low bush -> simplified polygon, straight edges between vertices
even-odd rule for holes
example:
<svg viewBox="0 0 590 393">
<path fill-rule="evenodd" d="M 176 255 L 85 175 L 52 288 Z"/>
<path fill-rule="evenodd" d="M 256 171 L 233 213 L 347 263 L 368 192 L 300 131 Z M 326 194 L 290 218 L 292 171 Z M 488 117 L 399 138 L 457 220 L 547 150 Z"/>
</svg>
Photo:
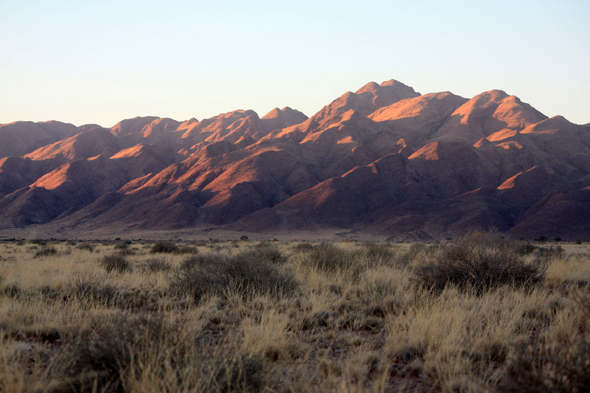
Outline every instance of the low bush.
<svg viewBox="0 0 590 393">
<path fill-rule="evenodd" d="M 124 242 L 120 243 L 116 243 L 114 247 L 114 249 L 121 250 L 127 250 L 129 248 L 130 242 Z"/>
<path fill-rule="evenodd" d="M 283 253 L 279 248 L 279 247 L 271 243 L 266 242 L 264 243 L 260 243 L 250 249 L 250 252 L 254 258 L 256 258 L 275 264 L 280 264 L 284 263 L 288 260 L 288 256 Z"/>
<path fill-rule="evenodd" d="M 65 289 L 65 298 L 67 299 L 76 300 L 88 306 L 105 306 L 110 307 L 116 304 L 120 297 L 120 291 L 116 286 L 107 284 L 96 278 L 85 277 L 87 278 L 80 277 L 69 282 Z"/>
<path fill-rule="evenodd" d="M 404 267 L 412 265 L 418 260 L 424 257 L 429 257 L 435 254 L 439 250 L 439 245 L 428 245 L 421 243 L 413 243 L 405 253 L 400 253 L 396 259 L 395 264 L 401 267 Z"/>
<path fill-rule="evenodd" d="M 170 279 L 170 292 L 180 297 L 191 296 L 197 304 L 204 295 L 210 295 L 225 296 L 229 294 L 237 294 L 246 299 L 252 296 L 263 295 L 274 297 L 290 296 L 297 291 L 299 284 L 291 274 L 282 272 L 272 265 L 253 257 L 251 253 L 245 252 L 234 255 L 226 254 L 214 254 L 208 258 L 201 257 L 192 259 L 183 263 L 184 269 L 180 270 Z"/>
<path fill-rule="evenodd" d="M 170 241 L 158 241 L 152 245 L 150 252 L 153 253 L 174 253 L 178 251 L 178 246 L 174 243 Z"/>
<path fill-rule="evenodd" d="M 504 376 L 499 385 L 500 391 L 513 392 L 543 392 L 547 393 L 556 392 L 590 392 L 590 341 L 587 337 L 579 336 L 574 341 L 570 341 L 565 345 L 555 345 L 539 342 L 532 344 L 523 345 L 514 349 L 513 356 L 510 360 Z"/>
<path fill-rule="evenodd" d="M 498 384 L 498 390 L 509 392 L 590 392 L 590 294 L 586 291 L 574 293 L 573 301 L 574 307 L 568 319 L 572 325 L 572 329 L 553 331 L 554 336 L 548 335 L 541 340 L 531 338 L 530 340 L 516 344 L 512 349 L 511 355 L 507 360 L 507 366 L 503 375 Z"/>
<path fill-rule="evenodd" d="M 58 250 L 54 247 L 50 246 L 48 247 L 44 247 L 36 252 L 34 257 L 36 258 L 43 257 L 54 256 L 58 255 Z"/>
<path fill-rule="evenodd" d="M 131 265 L 127 260 L 124 255 L 118 254 L 112 254 L 103 257 L 99 260 L 99 264 L 105 268 L 108 273 L 115 271 L 119 273 L 127 272 L 132 270 Z"/>
<path fill-rule="evenodd" d="M 77 250 L 78 249 L 87 251 L 92 253 L 93 252 L 94 252 L 95 247 L 96 246 L 90 243 L 81 243 L 76 246 Z"/>
<path fill-rule="evenodd" d="M 330 243 L 322 243 L 319 245 L 315 246 L 310 250 L 301 254 L 299 259 L 301 267 L 305 269 L 315 269 L 331 274 L 343 272 L 351 274 L 352 278 L 356 278 L 363 269 L 358 257 L 358 253 L 342 249 Z"/>
<path fill-rule="evenodd" d="M 188 246 L 179 246 L 177 250 L 173 253 L 178 254 L 196 254 L 198 253 L 198 249 L 196 247 Z"/>
<path fill-rule="evenodd" d="M 215 384 L 217 388 L 215 390 L 221 393 L 238 392 L 259 392 L 263 390 L 266 370 L 264 360 L 259 356 L 234 355 L 225 359 L 222 357 L 216 366 L 215 375 Z"/>
<path fill-rule="evenodd" d="M 311 243 L 305 242 L 301 242 L 303 243 L 298 243 L 291 246 L 291 249 L 296 252 L 305 252 L 309 251 L 313 249 L 313 245 Z"/>
<path fill-rule="evenodd" d="M 171 263 L 164 258 L 150 258 L 144 263 L 140 265 L 140 269 L 144 272 L 151 273 L 166 272 L 171 271 L 172 267 Z"/>
<path fill-rule="evenodd" d="M 539 257 L 548 259 L 561 256 L 563 255 L 565 251 L 564 248 L 559 245 L 558 246 L 544 247 L 540 248 L 537 252 L 539 256 Z"/>
<path fill-rule="evenodd" d="M 217 252 L 213 252 L 208 254 L 204 254 L 192 255 L 187 257 L 181 262 L 180 267 L 183 270 L 189 270 L 197 268 L 205 268 L 208 266 L 214 266 L 224 262 L 229 255 Z"/>
<path fill-rule="evenodd" d="M 362 245 L 362 251 L 364 255 L 368 261 L 371 265 L 384 264 L 389 264 L 393 262 L 396 258 L 397 254 L 391 244 L 383 244 L 372 242 L 363 242 Z"/>
<path fill-rule="evenodd" d="M 15 284 L 0 288 L 0 296 L 3 296 L 15 299 L 23 298 L 27 295 L 27 291 L 26 291 L 19 286 L 19 285 L 15 283 Z"/>
<path fill-rule="evenodd" d="M 465 239 L 442 248 L 439 252 L 434 261 L 418 267 L 414 272 L 414 281 L 420 286 L 442 292 L 446 285 L 451 284 L 463 290 L 473 288 L 478 294 L 500 286 L 509 285 L 516 287 L 527 287 L 543 282 L 545 274 L 545 267 L 539 263 L 526 263 L 523 257 L 508 247 L 502 247 L 495 244 L 488 244 L 484 242 L 478 242 L 471 239 Z"/>
<path fill-rule="evenodd" d="M 94 391 L 117 392 L 129 391 L 132 383 L 141 379 L 144 372 L 163 372 L 165 368 L 155 363 L 162 356 L 163 342 L 176 332 L 162 318 L 145 315 L 129 316 L 122 314 L 114 314 L 108 316 L 96 317 L 89 323 L 89 327 L 83 330 L 70 340 L 70 344 L 61 352 L 51 371 L 53 375 L 64 382 L 62 388 L 66 391 Z M 170 366 L 182 366 L 182 351 L 186 349 L 179 345 L 170 345 L 168 359 L 176 362 Z"/>
</svg>

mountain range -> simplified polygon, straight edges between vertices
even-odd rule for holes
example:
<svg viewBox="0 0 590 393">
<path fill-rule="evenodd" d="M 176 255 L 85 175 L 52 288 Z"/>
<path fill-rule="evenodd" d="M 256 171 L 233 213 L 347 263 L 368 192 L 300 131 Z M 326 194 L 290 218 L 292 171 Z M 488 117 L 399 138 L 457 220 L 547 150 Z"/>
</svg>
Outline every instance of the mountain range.
<svg viewBox="0 0 590 393">
<path fill-rule="evenodd" d="M 284 233 L 290 231 L 346 230 L 384 235 L 393 240 L 419 240 L 451 237 L 474 231 L 500 231 L 513 238 L 590 239 L 590 124 L 576 125 L 560 116 L 549 118 L 518 98 L 496 89 L 467 99 L 448 92 L 421 94 L 394 79 L 380 84 L 371 82 L 354 92 L 347 92 L 310 117 L 288 107 L 273 110 L 262 117 L 252 110 L 237 110 L 199 121 L 195 118 L 182 122 L 160 117 L 139 117 L 122 121 L 109 129 L 96 125 L 77 126 L 60 122 L 17 122 L 0 125 L 0 229 L 49 228 L 53 231 L 87 232 L 103 228 L 124 232 L 194 228 L 216 228 L 245 233 Z"/>
</svg>

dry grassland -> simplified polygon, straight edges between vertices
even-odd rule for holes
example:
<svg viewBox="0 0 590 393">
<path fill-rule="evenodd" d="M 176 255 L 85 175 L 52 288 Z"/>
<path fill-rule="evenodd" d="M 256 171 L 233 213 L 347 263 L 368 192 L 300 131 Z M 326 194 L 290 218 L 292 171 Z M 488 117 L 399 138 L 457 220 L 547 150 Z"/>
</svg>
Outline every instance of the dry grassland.
<svg viewBox="0 0 590 393">
<path fill-rule="evenodd" d="M 491 235 L 470 237 L 453 243 L 428 245 L 418 244 L 346 243 L 335 244 L 232 242 L 155 243 L 0 243 L 0 392 L 390 392 L 394 391 L 493 392 L 581 392 L 590 390 L 590 250 L 585 247 L 572 254 L 560 248 L 508 242 Z"/>
</svg>

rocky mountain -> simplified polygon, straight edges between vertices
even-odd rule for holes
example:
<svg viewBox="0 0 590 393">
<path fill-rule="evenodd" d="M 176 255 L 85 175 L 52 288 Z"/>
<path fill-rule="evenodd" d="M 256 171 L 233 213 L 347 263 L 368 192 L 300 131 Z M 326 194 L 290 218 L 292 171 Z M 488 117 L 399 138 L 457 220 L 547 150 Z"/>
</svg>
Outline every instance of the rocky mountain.
<svg viewBox="0 0 590 393">
<path fill-rule="evenodd" d="M 192 119 L 182 122 L 166 118 L 146 117 L 124 120 L 109 129 L 94 125 L 77 126 L 56 122 L 37 123 L 23 122 L 0 125 L 0 230 L 34 225 L 59 230 L 89 231 L 107 227 L 120 231 L 218 227 L 241 232 L 268 232 L 332 230 L 351 230 L 387 235 L 390 239 L 414 240 L 457 236 L 475 230 L 499 230 L 514 238 L 560 237 L 565 240 L 590 239 L 590 125 L 576 125 L 559 116 L 549 118 L 516 97 L 496 89 L 468 99 L 446 92 L 421 95 L 402 83 L 393 80 L 378 84 L 371 82 L 355 92 L 347 92 L 309 118 L 292 108 L 276 108 L 261 118 L 252 110 L 238 110 L 202 120 Z"/>
</svg>

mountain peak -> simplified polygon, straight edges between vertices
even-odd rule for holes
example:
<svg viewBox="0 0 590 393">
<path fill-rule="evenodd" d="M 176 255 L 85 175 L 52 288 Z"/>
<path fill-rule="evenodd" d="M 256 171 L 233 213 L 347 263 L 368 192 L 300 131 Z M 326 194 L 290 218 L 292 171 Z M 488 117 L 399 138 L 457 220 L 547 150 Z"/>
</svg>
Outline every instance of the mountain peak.
<svg viewBox="0 0 590 393">
<path fill-rule="evenodd" d="M 137 117 L 130 119 L 126 119 L 121 121 L 111 128 L 111 133 L 116 136 L 134 133 L 139 133 L 146 125 L 159 118 L 154 116 L 147 116 L 145 117 Z"/>
<path fill-rule="evenodd" d="M 391 95 L 395 94 L 396 96 L 406 98 L 418 96 L 420 95 L 411 87 L 393 79 L 385 81 L 378 85 L 376 82 L 370 82 L 360 88 L 355 94 L 361 94 L 368 93 L 377 95 L 378 94 L 386 94 Z"/>
</svg>

